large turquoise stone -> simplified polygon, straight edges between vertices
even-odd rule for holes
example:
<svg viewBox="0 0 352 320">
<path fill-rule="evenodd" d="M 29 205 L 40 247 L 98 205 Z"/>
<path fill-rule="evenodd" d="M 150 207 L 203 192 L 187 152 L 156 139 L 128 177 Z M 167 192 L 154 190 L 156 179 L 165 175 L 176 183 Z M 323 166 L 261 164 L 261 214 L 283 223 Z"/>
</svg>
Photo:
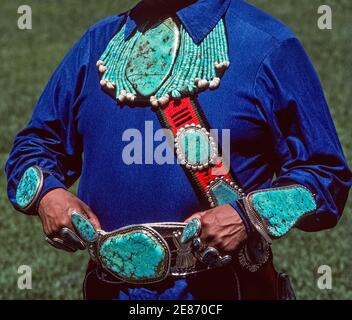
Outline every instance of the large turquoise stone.
<svg viewBox="0 0 352 320">
<path fill-rule="evenodd" d="M 86 218 L 80 214 L 78 213 L 73 212 L 71 216 L 71 221 L 77 232 L 80 237 L 85 241 L 90 242 L 94 242 L 97 238 L 97 233 L 94 227 L 90 221 Z"/>
<path fill-rule="evenodd" d="M 203 131 L 199 129 L 191 128 L 183 131 L 180 135 L 179 139 L 182 151 L 187 162 L 192 165 L 199 165 L 204 164 L 208 162 L 210 158 L 210 148 L 211 148 L 208 135 Z"/>
<path fill-rule="evenodd" d="M 28 207 L 36 196 L 38 192 L 40 185 L 41 181 L 41 175 L 39 171 L 35 167 L 31 167 L 26 170 L 21 178 L 16 191 L 16 202 L 19 207 L 24 208 Z"/>
<path fill-rule="evenodd" d="M 216 204 L 219 206 L 232 203 L 239 199 L 239 194 L 225 182 L 224 181 L 220 181 L 211 188 L 210 192 L 212 195 L 212 197 L 216 199 Z"/>
<path fill-rule="evenodd" d="M 144 32 L 136 42 L 132 50 L 126 68 L 126 77 L 132 85 L 136 92 L 143 96 L 148 97 L 155 94 L 170 74 L 175 61 L 180 40 L 179 30 L 175 22 L 170 17 L 158 25 Z"/>
<path fill-rule="evenodd" d="M 110 237 L 102 243 L 99 252 L 99 256 L 104 266 L 113 273 L 125 281 L 145 281 L 162 279 L 166 274 L 168 266 L 168 255 L 165 248 L 160 244 L 156 238 L 150 234 L 138 230 L 122 234 L 117 234 L 116 236 Z"/>
<path fill-rule="evenodd" d="M 280 237 L 284 235 L 293 227 L 300 217 L 309 212 L 316 210 L 316 203 L 313 196 L 306 188 L 300 186 L 287 189 L 275 189 L 258 192 L 253 195 L 252 202 L 254 207 L 260 215 L 264 218 L 268 225 L 269 232 L 276 237 Z"/>
</svg>

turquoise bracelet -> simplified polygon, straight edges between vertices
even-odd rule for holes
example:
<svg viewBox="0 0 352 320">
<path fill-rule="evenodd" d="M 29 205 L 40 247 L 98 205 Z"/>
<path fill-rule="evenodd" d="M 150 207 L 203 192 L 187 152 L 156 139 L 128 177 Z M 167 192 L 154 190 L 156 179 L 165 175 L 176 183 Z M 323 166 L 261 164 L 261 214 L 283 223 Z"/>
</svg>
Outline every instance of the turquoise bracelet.
<svg viewBox="0 0 352 320">
<path fill-rule="evenodd" d="M 314 196 L 310 190 L 303 186 L 297 184 L 288 186 L 266 189 L 252 192 L 243 199 L 244 206 L 249 219 L 258 232 L 269 242 L 274 238 L 279 238 L 287 234 L 292 228 L 296 226 L 300 219 L 316 212 L 317 206 Z"/>
<path fill-rule="evenodd" d="M 32 208 L 36 202 L 39 196 L 43 186 L 43 173 L 41 169 L 37 166 L 32 166 L 26 169 L 21 178 L 17 186 L 16 195 L 16 204 L 21 210 L 25 212 Z"/>
</svg>

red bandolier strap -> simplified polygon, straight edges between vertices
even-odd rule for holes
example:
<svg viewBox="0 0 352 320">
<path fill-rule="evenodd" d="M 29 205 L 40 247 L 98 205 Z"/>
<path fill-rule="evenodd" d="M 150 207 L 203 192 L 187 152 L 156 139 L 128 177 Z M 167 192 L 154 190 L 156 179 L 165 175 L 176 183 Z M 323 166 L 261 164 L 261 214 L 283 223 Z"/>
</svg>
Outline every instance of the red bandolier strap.
<svg viewBox="0 0 352 320">
<path fill-rule="evenodd" d="M 163 127 L 171 130 L 174 140 L 176 137 L 178 132 L 187 126 L 200 126 L 210 132 L 210 127 L 195 97 L 190 98 L 188 97 L 175 101 L 171 101 L 166 107 L 158 109 L 158 117 Z M 215 182 L 220 180 L 225 181 L 230 186 L 232 186 L 233 190 L 238 193 L 238 197 L 241 197 L 243 192 L 236 183 L 229 169 L 224 166 L 221 156 L 218 156 L 214 164 L 202 170 L 193 170 L 182 165 L 192 184 L 201 194 L 212 206 L 216 206 L 217 204 L 209 193 L 212 186 Z M 219 146 L 217 147 L 220 153 Z"/>
</svg>

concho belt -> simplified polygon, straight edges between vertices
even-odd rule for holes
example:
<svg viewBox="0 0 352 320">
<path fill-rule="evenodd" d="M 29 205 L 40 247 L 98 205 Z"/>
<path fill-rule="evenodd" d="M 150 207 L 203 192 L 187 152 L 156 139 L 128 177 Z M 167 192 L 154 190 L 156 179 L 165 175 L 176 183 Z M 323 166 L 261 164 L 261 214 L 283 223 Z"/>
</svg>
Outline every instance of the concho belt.
<svg viewBox="0 0 352 320">
<path fill-rule="evenodd" d="M 162 281 L 167 277 L 180 277 L 227 265 L 231 260 L 231 256 L 220 256 L 216 249 L 197 246 L 197 236 L 200 231 L 200 225 L 197 219 L 188 224 L 171 222 L 134 225 L 127 226 L 111 232 L 105 232 L 101 230 L 96 230 L 89 220 L 84 216 L 74 211 L 71 216 L 72 223 L 77 233 L 85 243 L 92 259 L 100 268 L 123 282 L 137 284 L 154 283 Z"/>
</svg>

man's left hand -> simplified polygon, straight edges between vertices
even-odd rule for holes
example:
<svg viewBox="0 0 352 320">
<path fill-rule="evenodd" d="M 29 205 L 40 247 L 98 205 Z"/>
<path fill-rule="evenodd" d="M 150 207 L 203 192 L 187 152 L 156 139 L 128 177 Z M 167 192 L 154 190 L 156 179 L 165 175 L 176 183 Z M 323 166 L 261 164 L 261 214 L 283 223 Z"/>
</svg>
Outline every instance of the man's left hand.
<svg viewBox="0 0 352 320">
<path fill-rule="evenodd" d="M 229 205 L 224 205 L 203 212 L 199 212 L 194 214 L 185 221 L 187 223 L 194 218 L 198 218 L 201 222 L 201 231 L 200 238 L 203 244 L 210 247 L 214 247 L 222 253 L 230 253 L 237 249 L 240 244 L 247 239 L 247 233 L 241 217 L 233 207 Z"/>
</svg>

